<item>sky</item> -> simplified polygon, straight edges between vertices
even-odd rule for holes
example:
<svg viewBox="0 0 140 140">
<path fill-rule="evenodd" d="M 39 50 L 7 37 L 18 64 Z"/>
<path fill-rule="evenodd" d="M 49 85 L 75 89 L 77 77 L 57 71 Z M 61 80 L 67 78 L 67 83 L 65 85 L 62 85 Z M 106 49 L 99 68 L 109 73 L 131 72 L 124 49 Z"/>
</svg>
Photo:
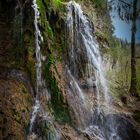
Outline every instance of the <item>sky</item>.
<svg viewBox="0 0 140 140">
<path fill-rule="evenodd" d="M 127 40 L 129 43 L 131 40 L 131 21 L 130 23 L 126 23 L 126 22 L 121 20 L 118 15 L 116 10 L 114 11 L 113 12 L 112 10 L 111 15 L 113 15 L 111 19 L 112 19 L 112 23 L 115 28 L 114 33 L 114 35 L 118 38 L 125 40 Z M 140 20 L 137 20 L 137 26 L 136 41 L 138 43 L 140 43 Z M 138 0 L 139 1 L 138 6 L 139 10 L 140 8 L 140 1 Z"/>
</svg>

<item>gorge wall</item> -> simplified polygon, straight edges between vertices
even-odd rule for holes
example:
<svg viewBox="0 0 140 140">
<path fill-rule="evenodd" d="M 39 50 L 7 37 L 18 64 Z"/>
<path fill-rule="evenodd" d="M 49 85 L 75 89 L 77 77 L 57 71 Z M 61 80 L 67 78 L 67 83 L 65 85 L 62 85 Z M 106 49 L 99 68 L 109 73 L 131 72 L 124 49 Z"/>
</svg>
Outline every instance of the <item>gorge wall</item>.
<svg viewBox="0 0 140 140">
<path fill-rule="evenodd" d="M 76 62 L 77 72 L 79 73 L 74 74 L 74 65 L 72 68 L 69 53 L 69 49 L 66 42 L 67 38 L 66 25 L 67 0 L 63 1 L 55 0 L 37 0 L 37 3 L 40 14 L 40 18 L 38 20 L 38 26 L 44 39 L 41 44 L 42 64 L 42 76 L 45 83 L 43 88 L 47 88 L 47 95 L 43 95 L 39 98 L 42 107 L 36 116 L 33 126 L 32 133 L 30 133 L 30 129 L 32 113 L 34 108 L 35 100 L 37 94 L 36 89 L 36 53 L 35 34 L 34 19 L 33 0 L 1 0 L 0 3 L 0 92 L 1 90 L 0 99 L 0 115 L 2 116 L 0 122 L 0 139 L 7 140 L 40 140 L 38 139 L 45 140 L 89 140 L 87 139 L 97 140 L 96 133 L 91 137 L 90 130 L 82 132 L 78 127 L 79 123 L 83 120 L 77 119 L 75 113 L 79 111 L 79 108 L 75 108 L 75 111 L 70 104 L 72 100 L 76 101 L 75 104 L 79 101 L 81 107 L 84 102 L 82 102 L 77 93 L 77 87 L 72 91 L 76 94 L 74 99 L 71 95 L 67 95 L 69 89 L 78 85 L 74 82 L 78 79 L 78 83 L 84 92 L 88 94 L 88 98 L 96 102 L 92 102 L 95 113 L 96 111 L 95 106 L 97 106 L 97 99 L 91 93 L 96 91 L 90 91 L 90 80 L 85 79 L 84 75 L 86 71 L 87 57 L 85 53 L 85 49 L 82 50 L 80 45 L 84 42 L 79 43 L 77 48 L 74 51 L 76 52 L 78 60 Z M 83 1 L 77 0 L 80 4 L 85 14 L 90 20 L 94 38 L 99 42 L 99 50 L 101 50 L 101 54 L 107 52 L 110 46 L 112 46 L 114 41 L 112 38 L 113 28 L 109 21 L 110 21 L 109 13 L 107 9 L 106 0 L 103 4 L 97 3 L 93 0 L 87 0 Z M 131 139 L 133 137 L 138 140 L 139 135 L 132 125 L 127 122 L 125 123 L 124 119 L 114 115 L 109 114 L 107 118 L 114 118 L 120 121 L 124 120 L 124 126 L 128 128 L 127 132 L 133 132 L 129 135 Z M 72 74 L 77 75 L 73 78 L 67 69 L 67 68 L 71 67 Z M 105 119 L 105 124 L 107 125 L 110 119 Z M 106 128 L 110 130 L 110 126 L 106 126 L 102 131 Z M 81 116 L 84 112 L 86 116 L 87 112 L 81 111 Z M 97 88 L 92 82 L 93 89 Z M 124 130 L 122 127 L 122 132 L 118 131 L 121 135 Z M 106 137 L 111 134 L 109 130 Z M 88 118 L 85 123 L 89 122 Z M 125 135 L 124 140 L 128 137 Z M 72 99 L 68 101 L 68 97 Z M 71 81 L 73 85 L 70 85 Z M 82 107 L 80 109 L 85 110 Z M 45 113 L 41 113 L 45 110 Z M 95 132 L 100 133 L 97 130 Z"/>
</svg>

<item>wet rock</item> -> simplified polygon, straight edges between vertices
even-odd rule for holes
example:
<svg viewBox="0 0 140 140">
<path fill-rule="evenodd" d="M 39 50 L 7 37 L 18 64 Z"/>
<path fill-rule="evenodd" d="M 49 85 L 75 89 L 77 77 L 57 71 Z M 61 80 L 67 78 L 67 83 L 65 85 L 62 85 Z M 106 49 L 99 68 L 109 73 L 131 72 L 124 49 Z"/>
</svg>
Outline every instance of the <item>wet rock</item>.
<svg viewBox="0 0 140 140">
<path fill-rule="evenodd" d="M 116 140 L 120 139 L 125 140 L 138 140 L 140 139 L 140 135 L 138 133 L 135 129 L 132 123 L 131 124 L 131 119 L 128 117 L 121 114 L 122 115 L 110 114 L 106 116 L 105 126 L 103 130 L 106 137 L 106 139 L 110 139 L 111 138 L 112 140 Z"/>
<path fill-rule="evenodd" d="M 96 87 L 96 83 L 95 78 L 91 77 L 92 78 L 87 78 L 84 80 L 80 81 L 80 85 L 82 89 L 95 89 Z"/>
<path fill-rule="evenodd" d="M 24 86 L 24 82 L 21 82 L 22 78 L 25 79 L 27 78 L 22 75 L 23 76 L 19 77 L 17 72 L 17 77 L 13 77 L 16 76 L 16 75 L 9 70 L 2 71 L 2 69 L 0 69 L 0 92 L 1 90 L 0 99 L 0 123 L 0 129 L 1 127 L 0 133 L 2 134 L 0 137 L 0 139 L 11 140 L 25 140 L 26 138 L 26 134 L 28 130 L 30 118 L 30 116 L 32 105 L 32 97 L 30 92 L 26 86 L 26 83 Z"/>
<path fill-rule="evenodd" d="M 31 94 L 34 95 L 34 91 L 35 92 L 31 84 L 31 79 L 29 79 L 28 75 L 24 72 L 18 69 L 16 69 L 5 67 L 0 67 L 0 78 L 5 79 L 5 80 L 8 79 L 15 79 L 19 82 L 23 83 Z"/>
<path fill-rule="evenodd" d="M 46 114 L 46 116 L 42 114 L 41 116 L 41 112 L 39 112 L 36 119 L 34 124 L 32 125 L 34 125 L 33 130 L 34 133 L 33 133 L 30 135 L 28 140 L 33 140 L 31 139 L 36 140 L 40 139 L 43 140 L 49 140 L 47 139 L 52 140 L 57 139 L 59 140 L 57 134 L 57 132 L 54 126 L 54 123 L 52 119 L 52 116 L 50 116 Z"/>
<path fill-rule="evenodd" d="M 127 104 L 127 97 L 123 96 L 121 98 L 122 103 Z"/>
<path fill-rule="evenodd" d="M 94 138 L 94 137 L 98 139 L 98 138 L 106 140 L 140 140 L 140 135 L 137 130 L 132 123 L 132 121 L 130 117 L 122 114 L 111 114 L 105 115 L 103 111 L 101 110 L 95 110 L 93 120 L 93 124 L 92 124 L 83 131 L 90 139 Z"/>
</svg>

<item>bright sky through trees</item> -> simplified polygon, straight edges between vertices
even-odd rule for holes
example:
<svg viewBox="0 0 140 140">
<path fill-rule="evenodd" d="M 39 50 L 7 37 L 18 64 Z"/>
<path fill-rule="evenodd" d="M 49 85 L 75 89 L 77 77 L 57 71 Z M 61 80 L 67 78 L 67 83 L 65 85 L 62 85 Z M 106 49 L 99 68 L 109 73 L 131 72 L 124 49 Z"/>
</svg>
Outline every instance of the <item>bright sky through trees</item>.
<svg viewBox="0 0 140 140">
<path fill-rule="evenodd" d="M 114 35 L 119 38 L 124 40 L 126 39 L 129 43 L 131 40 L 131 22 L 127 23 L 125 22 L 127 21 L 122 21 L 118 15 L 117 10 L 114 10 L 111 12 L 112 22 L 115 28 Z M 140 18 L 137 22 L 137 26 L 136 41 L 138 43 L 140 43 Z M 138 4 L 138 9 L 140 9 L 140 0 Z"/>
</svg>

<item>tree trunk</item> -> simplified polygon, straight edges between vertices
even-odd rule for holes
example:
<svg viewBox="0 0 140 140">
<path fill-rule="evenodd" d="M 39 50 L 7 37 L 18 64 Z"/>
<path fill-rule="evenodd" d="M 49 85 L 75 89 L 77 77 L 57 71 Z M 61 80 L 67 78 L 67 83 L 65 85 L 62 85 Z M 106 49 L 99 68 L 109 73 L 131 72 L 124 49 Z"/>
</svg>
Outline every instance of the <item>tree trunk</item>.
<svg viewBox="0 0 140 140">
<path fill-rule="evenodd" d="M 136 73 L 136 65 L 135 50 L 135 43 L 136 29 L 137 31 L 136 27 L 137 15 L 137 0 L 134 0 L 133 3 L 133 15 L 132 24 L 131 39 L 131 81 L 130 90 L 130 94 L 133 96 L 138 96 L 137 90 L 137 86 Z"/>
</svg>

